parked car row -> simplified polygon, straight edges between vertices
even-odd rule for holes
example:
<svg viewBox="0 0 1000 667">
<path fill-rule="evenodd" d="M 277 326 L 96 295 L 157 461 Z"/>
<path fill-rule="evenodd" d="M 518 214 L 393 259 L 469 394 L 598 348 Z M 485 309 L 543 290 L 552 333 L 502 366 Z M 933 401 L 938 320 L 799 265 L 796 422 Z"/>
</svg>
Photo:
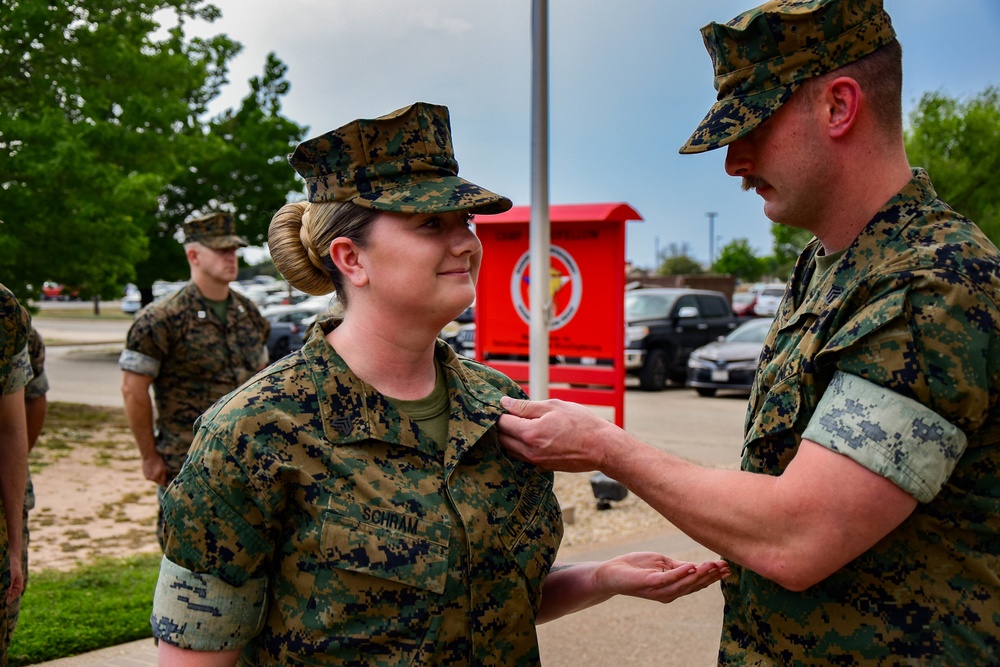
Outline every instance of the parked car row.
<svg viewBox="0 0 1000 667">
<path fill-rule="evenodd" d="M 292 287 L 285 282 L 266 275 L 259 275 L 250 280 L 230 282 L 230 288 L 251 299 L 260 308 L 282 305 L 293 305 L 308 299 L 309 295 Z"/>
<path fill-rule="evenodd" d="M 655 391 L 664 389 L 669 380 L 695 388 L 699 395 L 709 397 L 721 390 L 749 391 L 763 344 L 772 322 L 773 318 L 754 318 L 740 322 L 720 292 L 682 288 L 650 288 L 630 291 L 625 296 L 626 347 L 624 351 L 626 373 L 637 377 L 642 390 Z M 332 297 L 313 297 L 296 305 L 265 308 L 262 312 L 271 321 L 272 329 L 268 345 L 273 360 L 302 347 L 307 326 L 331 306 Z M 469 307 L 440 335 L 459 354 L 473 358 L 475 353 L 474 307 Z"/>
<path fill-rule="evenodd" d="M 230 288 L 252 300 L 260 309 L 280 305 L 293 305 L 308 299 L 309 295 L 290 287 L 283 281 L 279 281 L 270 276 L 257 276 L 253 279 L 246 281 L 235 281 L 230 284 Z M 127 314 L 135 314 L 141 307 L 141 297 L 138 288 L 131 284 L 126 287 L 126 292 L 121 303 L 122 311 Z M 174 292 L 185 285 L 186 281 L 171 282 L 158 280 L 153 283 L 152 289 L 154 301 Z"/>
<path fill-rule="evenodd" d="M 267 347 L 272 361 L 279 359 L 291 352 L 301 348 L 309 325 L 335 307 L 336 301 L 335 294 L 313 297 L 296 290 L 289 290 L 286 283 L 258 278 L 254 281 L 243 283 L 232 283 L 231 288 L 254 301 L 271 326 Z M 141 307 L 141 297 L 138 289 L 133 285 L 127 288 L 121 305 L 123 312 L 135 315 Z M 182 281 L 174 283 L 163 281 L 156 281 L 153 286 L 154 301 L 175 292 L 186 284 Z"/>
<path fill-rule="evenodd" d="M 682 288 L 650 288 L 630 291 L 625 294 L 626 347 L 623 353 L 626 373 L 637 377 L 642 390 L 657 391 L 666 388 L 668 382 L 687 383 L 704 396 L 714 395 L 718 389 L 749 389 L 763 342 L 771 322 L 770 318 L 742 320 L 733 313 L 725 295 L 720 292 Z M 459 354 L 474 357 L 476 327 L 474 323 L 454 324 L 440 334 Z"/>
<path fill-rule="evenodd" d="M 682 288 L 654 288 L 636 290 L 626 293 L 625 301 L 626 339 L 625 362 L 626 373 L 637 376 L 642 390 L 657 391 L 665 388 L 668 380 L 682 383 L 685 379 L 688 358 L 693 350 L 729 333 L 739 324 L 725 296 L 720 292 Z"/>
<path fill-rule="evenodd" d="M 754 314 L 760 317 L 773 317 L 777 312 L 780 304 L 785 292 L 785 284 L 765 287 L 758 295 L 754 311 Z"/>
<path fill-rule="evenodd" d="M 776 314 L 787 285 L 783 283 L 755 283 L 747 291 L 734 293 L 730 303 L 733 313 L 738 317 L 772 317 Z"/>
<path fill-rule="evenodd" d="M 123 313 L 133 315 L 141 309 L 141 294 L 137 291 L 135 292 L 126 294 L 121 303 L 121 308 Z"/>
<path fill-rule="evenodd" d="M 448 327 L 440 333 L 440 337 L 452 347 L 456 353 L 471 358 L 475 358 L 475 336 L 476 326 L 474 322 L 460 323 L 456 319 L 456 325 Z"/>
<path fill-rule="evenodd" d="M 142 307 L 140 291 L 138 287 L 130 283 L 126 288 L 126 292 L 121 302 L 121 308 L 124 313 L 133 315 L 139 311 Z M 172 281 L 156 280 L 151 287 L 153 300 L 156 301 L 172 294 L 184 287 L 187 281 Z"/>
<path fill-rule="evenodd" d="M 78 290 L 70 288 L 58 283 L 50 281 L 46 281 L 42 283 L 41 292 L 41 296 L 42 300 L 55 301 L 67 301 L 80 299 L 80 295 Z"/>
<path fill-rule="evenodd" d="M 731 300 L 731 305 L 734 315 L 740 318 L 755 317 L 755 309 L 757 301 L 757 294 L 753 292 L 735 292 Z"/>
<path fill-rule="evenodd" d="M 261 309 L 261 314 L 270 322 L 271 328 L 267 343 L 270 359 L 274 361 L 281 358 L 303 346 L 309 325 L 336 307 L 336 297 L 332 295 L 310 297 L 295 304 L 270 306 Z"/>
</svg>

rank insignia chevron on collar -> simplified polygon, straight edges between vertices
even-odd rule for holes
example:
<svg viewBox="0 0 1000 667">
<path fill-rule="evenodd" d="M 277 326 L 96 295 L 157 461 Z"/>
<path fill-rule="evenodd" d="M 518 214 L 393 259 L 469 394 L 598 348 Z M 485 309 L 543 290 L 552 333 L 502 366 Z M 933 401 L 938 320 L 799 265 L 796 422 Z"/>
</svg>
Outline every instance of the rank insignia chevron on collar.
<svg viewBox="0 0 1000 667">
<path fill-rule="evenodd" d="M 353 428 L 353 424 L 351 419 L 345 416 L 341 416 L 336 418 L 332 421 L 332 425 L 344 435 L 350 433 Z"/>
<path fill-rule="evenodd" d="M 832 285 L 829 289 L 824 298 L 826 303 L 829 304 L 833 303 L 844 291 L 843 287 L 839 285 Z"/>
</svg>

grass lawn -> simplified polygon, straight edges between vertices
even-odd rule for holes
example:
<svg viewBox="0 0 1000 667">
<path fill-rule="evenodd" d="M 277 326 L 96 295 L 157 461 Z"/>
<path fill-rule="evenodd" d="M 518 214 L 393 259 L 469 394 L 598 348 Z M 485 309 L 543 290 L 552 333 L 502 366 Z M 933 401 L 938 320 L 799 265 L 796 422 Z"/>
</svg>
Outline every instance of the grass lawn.
<svg viewBox="0 0 1000 667">
<path fill-rule="evenodd" d="M 144 638 L 151 636 L 150 617 L 153 593 L 159 569 L 160 555 L 152 554 L 117 560 L 102 560 L 70 572 L 48 570 L 30 574 L 28 589 L 22 601 L 20 616 L 8 653 L 9 667 L 17 667 L 79 654 Z"/>
<path fill-rule="evenodd" d="M 154 589 L 159 569 L 160 555 L 156 553 L 117 558 L 100 558 L 72 570 L 38 569 L 36 564 L 29 562 L 29 581 L 22 602 L 19 620 L 7 653 L 10 667 L 29 665 L 88 652 L 151 636 L 150 617 Z M 32 456 L 32 474 L 41 475 L 43 469 L 71 449 L 91 448 L 114 455 L 113 443 L 94 442 L 90 436 L 103 428 L 111 439 L 115 432 L 128 432 L 123 410 L 54 401 L 49 404 L 45 427 Z M 33 522 L 44 520 L 41 515 L 33 514 Z M 33 531 L 33 539 L 39 539 L 39 533 Z"/>
</svg>

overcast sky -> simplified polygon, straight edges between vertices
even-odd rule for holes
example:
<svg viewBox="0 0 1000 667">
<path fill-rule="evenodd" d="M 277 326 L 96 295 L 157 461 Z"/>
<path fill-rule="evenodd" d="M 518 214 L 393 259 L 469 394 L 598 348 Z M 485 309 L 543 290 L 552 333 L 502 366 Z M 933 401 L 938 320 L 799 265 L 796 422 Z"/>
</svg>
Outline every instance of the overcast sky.
<svg viewBox="0 0 1000 667">
<path fill-rule="evenodd" d="M 755 194 L 741 192 L 738 181 L 723 173 L 724 149 L 700 155 L 680 155 L 677 151 L 714 101 L 711 64 L 698 30 L 709 21 L 726 21 L 751 6 L 752 0 L 616 0 L 549 0 L 550 115 L 550 199 L 552 203 L 627 202 L 645 218 L 627 225 L 627 258 L 640 266 L 653 267 L 656 248 L 686 244 L 700 262 L 709 260 L 709 212 L 715 212 L 716 249 L 737 238 L 746 238 L 761 255 L 771 253 L 770 225 Z M 530 133 L 532 50 L 532 1 L 521 0 L 214 0 L 224 15 L 211 26 L 189 27 L 191 34 L 225 33 L 245 47 L 231 65 L 231 81 L 215 108 L 234 107 L 247 92 L 247 79 L 262 72 L 266 53 L 273 51 L 287 66 L 291 90 L 285 99 L 283 114 L 320 134 L 358 117 L 372 118 L 419 100 L 450 107 L 456 153 L 464 177 L 510 197 L 517 206 L 530 204 Z M 884 0 L 904 49 L 904 110 L 908 113 L 926 91 L 967 98 L 1000 81 L 1000 0 Z"/>
</svg>

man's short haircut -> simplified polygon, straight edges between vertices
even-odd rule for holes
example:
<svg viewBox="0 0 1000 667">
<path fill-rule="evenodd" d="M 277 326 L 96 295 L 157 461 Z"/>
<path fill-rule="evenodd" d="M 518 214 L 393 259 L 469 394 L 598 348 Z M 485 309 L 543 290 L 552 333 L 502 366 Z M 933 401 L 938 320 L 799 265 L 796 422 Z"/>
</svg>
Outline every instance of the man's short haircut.
<svg viewBox="0 0 1000 667">
<path fill-rule="evenodd" d="M 831 80 L 843 76 L 855 79 L 858 83 L 880 129 L 890 137 L 902 132 L 902 47 L 897 39 L 876 51 L 842 67 L 822 75 L 807 80 L 792 100 L 797 103 L 812 99 L 819 89 Z"/>
</svg>

